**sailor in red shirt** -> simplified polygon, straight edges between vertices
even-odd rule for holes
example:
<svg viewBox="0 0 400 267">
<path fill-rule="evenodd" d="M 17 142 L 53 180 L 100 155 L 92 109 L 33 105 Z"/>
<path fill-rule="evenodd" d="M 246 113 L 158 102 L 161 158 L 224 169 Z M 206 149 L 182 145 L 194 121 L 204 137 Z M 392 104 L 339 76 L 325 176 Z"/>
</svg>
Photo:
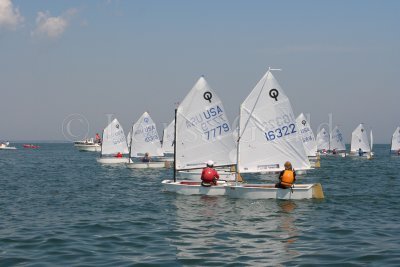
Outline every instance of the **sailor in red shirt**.
<svg viewBox="0 0 400 267">
<path fill-rule="evenodd" d="M 201 175 L 202 185 L 209 184 L 208 186 L 212 185 L 216 185 L 219 178 L 219 175 L 217 171 L 213 168 L 214 162 L 211 160 L 210 159 L 207 163 L 206 168 L 204 168 Z"/>
</svg>

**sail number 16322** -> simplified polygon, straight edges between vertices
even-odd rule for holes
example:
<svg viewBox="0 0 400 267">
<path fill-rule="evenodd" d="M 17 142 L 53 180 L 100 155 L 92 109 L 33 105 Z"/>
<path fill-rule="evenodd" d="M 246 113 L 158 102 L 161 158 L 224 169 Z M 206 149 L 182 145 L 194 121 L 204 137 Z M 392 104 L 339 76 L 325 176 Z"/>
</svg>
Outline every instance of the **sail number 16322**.
<svg viewBox="0 0 400 267">
<path fill-rule="evenodd" d="M 282 138 L 282 137 L 290 135 L 296 133 L 296 128 L 295 124 L 291 123 L 293 124 L 286 125 L 264 133 L 266 138 L 268 141 L 272 141 L 278 138 Z"/>
</svg>

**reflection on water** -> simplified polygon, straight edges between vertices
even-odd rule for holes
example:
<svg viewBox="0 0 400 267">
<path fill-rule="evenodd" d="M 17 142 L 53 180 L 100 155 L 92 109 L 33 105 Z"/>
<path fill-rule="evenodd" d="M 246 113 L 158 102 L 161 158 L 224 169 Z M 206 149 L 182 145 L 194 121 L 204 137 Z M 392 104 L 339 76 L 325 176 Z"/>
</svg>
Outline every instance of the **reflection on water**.
<svg viewBox="0 0 400 267">
<path fill-rule="evenodd" d="M 298 230 L 295 225 L 295 219 L 292 214 L 296 208 L 296 203 L 292 200 L 285 200 L 283 201 L 278 201 L 278 205 L 281 210 L 280 214 L 280 218 L 281 224 L 280 222 L 279 229 L 282 233 L 280 236 L 284 245 L 284 251 L 281 252 L 287 254 L 285 255 L 296 256 L 300 253 L 295 250 L 290 248 L 290 245 L 296 241 L 298 235 Z"/>
<path fill-rule="evenodd" d="M 300 254 L 294 249 L 290 245 L 296 241 L 300 231 L 296 228 L 295 210 L 297 206 L 294 201 L 265 200 L 261 201 L 233 200 L 226 197 L 190 196 L 182 196 L 176 195 L 174 203 L 176 214 L 176 220 L 173 237 L 169 240 L 177 250 L 177 258 L 181 263 L 216 264 L 225 264 L 228 258 L 230 262 L 255 265 L 276 265 Z"/>
</svg>

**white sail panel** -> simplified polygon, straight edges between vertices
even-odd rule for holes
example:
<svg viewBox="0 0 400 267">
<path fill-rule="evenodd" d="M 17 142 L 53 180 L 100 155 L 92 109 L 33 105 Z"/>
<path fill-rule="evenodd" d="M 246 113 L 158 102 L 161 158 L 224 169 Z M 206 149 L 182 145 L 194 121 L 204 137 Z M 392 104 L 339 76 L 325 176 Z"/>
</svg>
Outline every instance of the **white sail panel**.
<svg viewBox="0 0 400 267">
<path fill-rule="evenodd" d="M 214 160 L 214 166 L 232 165 L 236 163 L 236 146 L 232 134 L 232 130 L 224 109 L 222 102 L 203 77 L 201 77 L 186 96 L 177 109 L 176 138 L 176 170 L 204 167 L 207 160 Z"/>
<path fill-rule="evenodd" d="M 355 153 L 359 151 L 360 147 L 363 152 L 371 152 L 370 147 L 366 130 L 365 129 L 363 124 L 360 124 L 352 133 L 351 148 L 351 152 Z"/>
<path fill-rule="evenodd" d="M 302 112 L 297 118 L 296 121 L 299 131 L 298 131 L 303 143 L 305 151 L 307 156 L 312 157 L 316 156 L 317 152 L 317 145 L 315 137 L 310 125 L 305 116 Z"/>
<path fill-rule="evenodd" d="M 269 172 L 283 170 L 285 161 L 290 161 L 295 169 L 309 169 L 310 165 L 301 139 L 298 134 L 298 130 L 290 102 L 288 98 L 270 71 L 267 71 L 242 104 L 240 110 L 240 125 L 239 130 L 240 134 L 238 167 L 240 172 Z"/>
<path fill-rule="evenodd" d="M 328 132 L 323 128 L 318 132 L 317 137 L 317 147 L 318 151 L 326 150 L 326 151 L 330 150 L 330 140 Z"/>
<path fill-rule="evenodd" d="M 399 149 L 400 151 L 400 127 L 397 127 L 395 131 L 392 136 L 391 146 L 391 150 L 397 152 Z"/>
<path fill-rule="evenodd" d="M 126 138 L 128 147 L 128 150 L 130 148 L 131 136 L 131 132 L 129 132 Z"/>
<path fill-rule="evenodd" d="M 137 122 L 132 126 L 131 134 L 131 138 L 130 157 L 138 157 L 142 156 L 146 153 L 149 153 L 149 156 L 163 156 L 163 154 L 160 141 L 155 124 L 148 113 L 144 112 Z"/>
<path fill-rule="evenodd" d="M 162 149 L 164 154 L 168 153 L 169 154 L 174 153 L 174 134 L 175 120 L 173 120 L 163 131 Z"/>
<path fill-rule="evenodd" d="M 103 131 L 103 138 L 101 151 L 101 155 L 114 155 L 118 153 L 119 152 L 123 154 L 127 154 L 129 153 L 125 136 L 122 126 L 120 124 L 117 119 L 114 119 Z"/>
<path fill-rule="evenodd" d="M 344 139 L 342 134 L 338 126 L 334 126 L 336 127 L 332 130 L 330 137 L 330 150 L 334 150 L 334 149 L 339 152 L 340 151 L 345 151 L 346 149 Z"/>
<path fill-rule="evenodd" d="M 373 134 L 371 129 L 370 134 L 370 151 L 374 150 L 373 149 Z"/>
</svg>

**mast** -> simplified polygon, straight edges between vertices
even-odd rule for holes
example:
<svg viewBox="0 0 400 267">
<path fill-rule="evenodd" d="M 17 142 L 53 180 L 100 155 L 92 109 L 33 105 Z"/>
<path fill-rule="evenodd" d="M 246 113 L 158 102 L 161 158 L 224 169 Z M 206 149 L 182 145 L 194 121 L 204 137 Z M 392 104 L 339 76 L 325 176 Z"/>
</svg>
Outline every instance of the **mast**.
<svg viewBox="0 0 400 267">
<path fill-rule="evenodd" d="M 133 130 L 134 125 L 133 123 L 131 130 L 130 144 L 129 149 L 128 161 L 130 164 L 131 160 L 131 156 L 132 144 Z"/>
<path fill-rule="evenodd" d="M 174 157 L 173 170 L 173 174 L 174 182 L 176 182 L 176 132 L 177 132 L 176 130 L 177 126 L 176 128 L 177 120 L 177 108 L 175 108 L 174 123 Z"/>
<path fill-rule="evenodd" d="M 236 170 L 235 181 L 236 185 L 238 183 L 239 173 L 239 162 L 240 150 L 239 148 L 241 135 L 240 137 L 240 125 L 241 117 L 242 103 L 239 108 L 239 113 L 238 130 L 237 147 L 237 151 L 236 160 L 237 158 L 236 165 Z"/>
</svg>

